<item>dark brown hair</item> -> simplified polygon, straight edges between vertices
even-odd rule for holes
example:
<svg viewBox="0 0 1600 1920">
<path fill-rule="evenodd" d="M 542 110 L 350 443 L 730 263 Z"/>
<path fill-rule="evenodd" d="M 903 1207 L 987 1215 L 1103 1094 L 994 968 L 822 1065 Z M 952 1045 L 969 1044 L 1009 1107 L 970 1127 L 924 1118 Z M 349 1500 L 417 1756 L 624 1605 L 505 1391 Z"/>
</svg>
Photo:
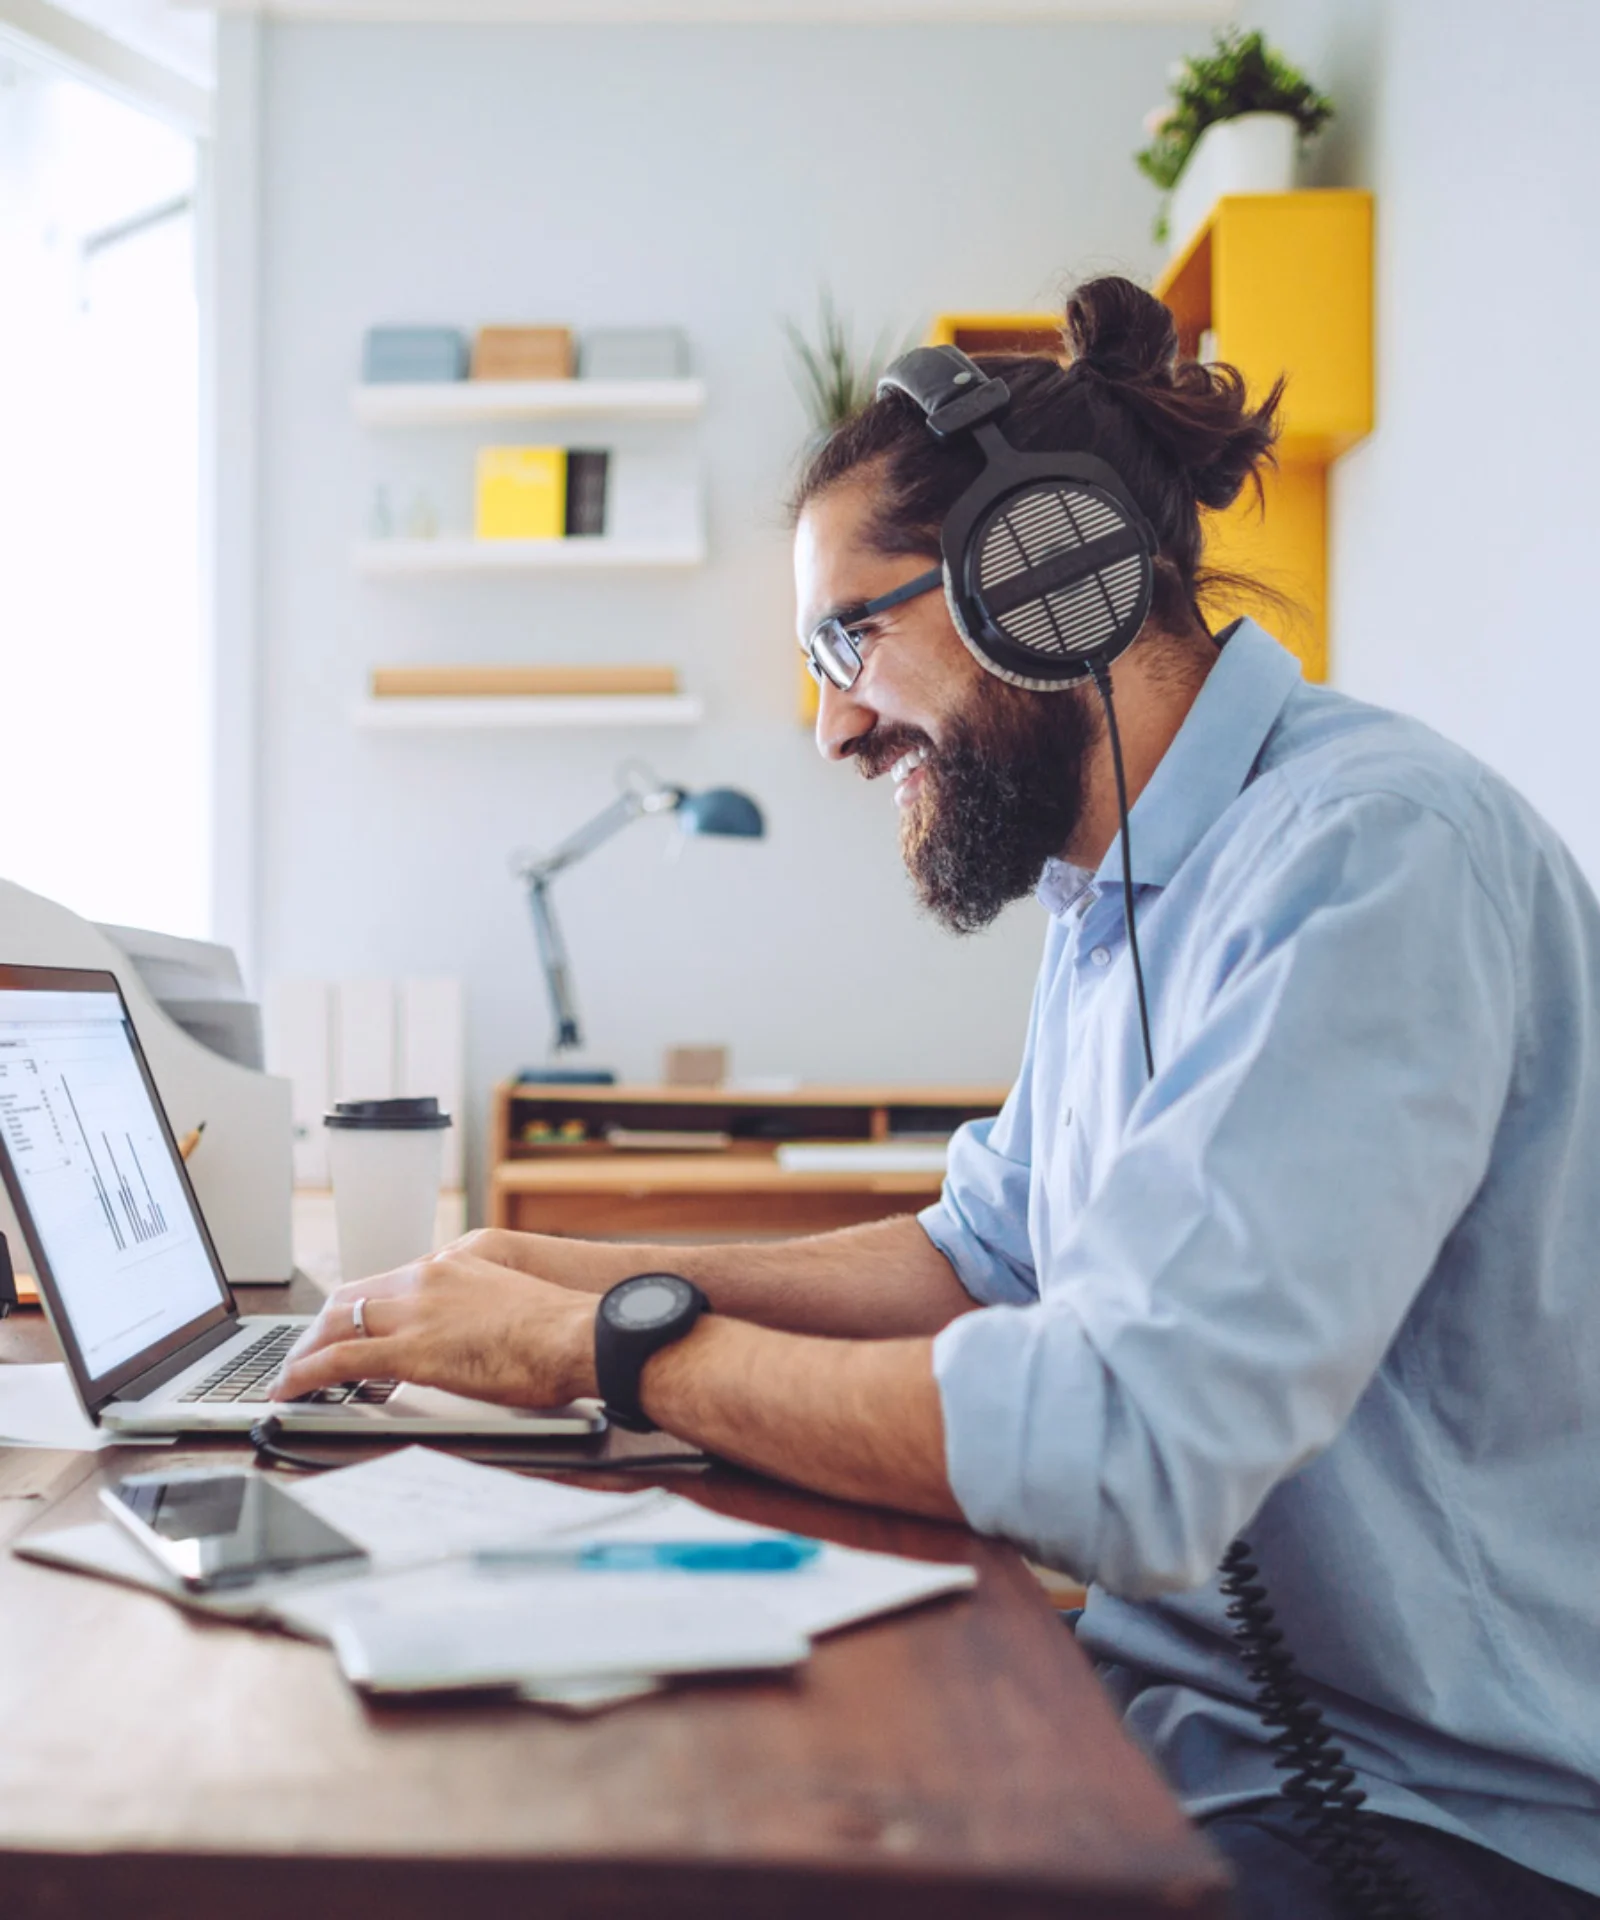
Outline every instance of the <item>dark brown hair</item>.
<svg viewBox="0 0 1600 1920">
<path fill-rule="evenodd" d="M 1000 424 L 1009 441 L 1026 451 L 1084 451 L 1100 457 L 1117 472 L 1151 523 L 1158 543 L 1153 624 L 1169 634 L 1187 630 L 1198 615 L 1200 599 L 1223 584 L 1275 598 L 1268 588 L 1204 568 L 1200 508 L 1226 508 L 1250 482 L 1261 497 L 1260 466 L 1272 458 L 1283 379 L 1253 408 L 1237 368 L 1180 359 L 1176 322 L 1164 304 L 1123 277 L 1105 276 L 1080 285 L 1066 305 L 1063 333 L 1069 361 L 1004 353 L 976 356 L 985 373 L 1005 379 L 1012 401 Z M 866 535 L 879 552 L 940 555 L 940 528 L 953 503 L 980 472 L 984 456 L 968 437 L 941 442 L 927 431 L 921 412 L 905 395 L 890 391 L 836 429 L 809 458 L 791 501 L 792 513 L 863 466 L 876 465 L 882 474 Z"/>
</svg>

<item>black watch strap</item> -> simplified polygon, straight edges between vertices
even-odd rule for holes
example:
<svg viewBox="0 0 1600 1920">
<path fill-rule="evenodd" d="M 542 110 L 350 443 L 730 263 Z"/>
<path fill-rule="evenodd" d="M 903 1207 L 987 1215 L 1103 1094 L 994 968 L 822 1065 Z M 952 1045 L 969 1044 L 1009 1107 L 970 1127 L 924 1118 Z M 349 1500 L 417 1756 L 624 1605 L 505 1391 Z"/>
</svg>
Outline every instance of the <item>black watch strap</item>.
<svg viewBox="0 0 1600 1920">
<path fill-rule="evenodd" d="M 628 1431 L 651 1432 L 653 1424 L 643 1410 L 640 1395 L 643 1368 L 654 1354 L 685 1336 L 710 1305 L 701 1290 L 677 1274 L 644 1272 L 620 1282 L 603 1296 L 595 1320 L 595 1359 L 597 1386 L 609 1420 Z"/>
</svg>

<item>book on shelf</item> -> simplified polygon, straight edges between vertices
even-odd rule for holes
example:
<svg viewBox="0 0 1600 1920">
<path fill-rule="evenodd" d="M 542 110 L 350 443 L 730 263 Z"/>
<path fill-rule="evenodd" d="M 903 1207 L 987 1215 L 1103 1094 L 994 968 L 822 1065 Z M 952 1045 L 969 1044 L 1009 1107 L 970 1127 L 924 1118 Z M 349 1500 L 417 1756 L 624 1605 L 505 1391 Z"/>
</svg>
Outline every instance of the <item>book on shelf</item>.
<svg viewBox="0 0 1600 1920">
<path fill-rule="evenodd" d="M 677 670 L 670 666 L 640 665 L 510 665 L 502 666 L 434 665 L 410 667 L 381 667 L 371 670 L 370 691 L 376 699 L 439 698 L 511 698 L 676 695 L 679 690 Z"/>
<path fill-rule="evenodd" d="M 605 1141 L 612 1149 L 643 1152 L 677 1152 L 724 1151 L 733 1144 L 731 1132 L 720 1129 L 653 1128 L 613 1126 L 605 1130 Z"/>
<path fill-rule="evenodd" d="M 566 529 L 566 455 L 564 449 L 545 447 L 487 446 L 478 451 L 475 531 L 479 540 L 561 539 Z"/>
<path fill-rule="evenodd" d="M 565 533 L 569 537 L 600 537 L 605 533 L 607 484 L 609 456 L 605 450 L 571 449 L 567 452 L 566 507 Z"/>
</svg>

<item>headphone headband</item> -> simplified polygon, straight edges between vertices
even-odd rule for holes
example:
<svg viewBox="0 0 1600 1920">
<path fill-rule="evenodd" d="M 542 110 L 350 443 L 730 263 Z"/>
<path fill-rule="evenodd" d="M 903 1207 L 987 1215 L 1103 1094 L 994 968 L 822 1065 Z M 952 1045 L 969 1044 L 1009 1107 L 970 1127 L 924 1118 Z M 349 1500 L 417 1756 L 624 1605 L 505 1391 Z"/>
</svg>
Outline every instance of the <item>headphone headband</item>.
<svg viewBox="0 0 1600 1920">
<path fill-rule="evenodd" d="M 921 409 L 931 431 L 941 439 L 969 429 L 1003 411 L 1010 402 L 1009 390 L 1004 382 L 984 374 L 966 354 L 953 345 L 940 345 L 910 350 L 885 371 L 877 383 L 876 395 L 896 390 L 905 394 Z"/>
</svg>

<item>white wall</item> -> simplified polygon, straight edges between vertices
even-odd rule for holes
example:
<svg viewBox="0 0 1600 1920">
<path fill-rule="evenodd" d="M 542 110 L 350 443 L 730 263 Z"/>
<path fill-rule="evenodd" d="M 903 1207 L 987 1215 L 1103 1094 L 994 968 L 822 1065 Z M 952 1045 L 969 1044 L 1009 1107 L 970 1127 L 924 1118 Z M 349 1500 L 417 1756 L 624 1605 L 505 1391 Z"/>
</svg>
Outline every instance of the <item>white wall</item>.
<svg viewBox="0 0 1600 1920">
<path fill-rule="evenodd" d="M 262 406 L 262 974 L 454 973 L 466 977 L 474 1122 L 491 1079 L 542 1056 L 547 1025 L 531 935 L 505 860 L 515 845 L 552 841 L 607 799 L 616 762 L 643 752 L 673 779 L 748 786 L 768 811 L 765 844 L 700 842 L 667 867 L 661 823 L 644 824 L 562 881 L 559 896 L 594 1054 L 630 1074 L 654 1078 L 666 1042 L 727 1040 L 738 1071 L 859 1080 L 1006 1078 L 1014 1067 L 1043 923 L 1030 902 L 977 941 L 957 942 L 915 915 L 898 861 L 889 794 L 821 761 L 794 719 L 793 614 L 781 501 L 804 424 L 784 371 L 781 317 L 810 318 L 825 280 L 866 338 L 882 326 L 915 327 L 938 309 L 1053 306 L 1068 274 L 1110 265 L 1149 273 L 1152 195 L 1127 158 L 1190 26 L 574 29 L 323 27 L 274 23 L 264 28 Z M 685 324 L 713 397 L 698 436 L 709 479 L 712 564 L 688 577 L 359 582 L 347 559 L 377 476 L 435 472 L 426 442 L 386 447 L 354 426 L 347 402 L 363 329 L 373 321 L 522 319 Z M 708 704 L 708 723 L 686 732 L 375 737 L 354 731 L 349 714 L 370 664 L 440 660 L 671 660 Z"/>
<path fill-rule="evenodd" d="M 1600 302 L 1600 204 L 1595 195 L 1593 90 L 1600 63 L 1600 10 L 1589 0 L 1538 0 L 1517 9 L 1499 0 L 1273 0 L 1248 12 L 1338 100 L 1342 115 L 1318 161 L 1318 178 L 1377 191 L 1377 432 L 1337 466 L 1330 500 L 1333 679 L 1357 695 L 1418 714 L 1504 772 L 1557 825 L 1594 880 L 1600 881 L 1600 760 L 1595 747 L 1600 675 L 1594 616 L 1600 389 L 1593 372 L 1593 329 Z"/>
</svg>

